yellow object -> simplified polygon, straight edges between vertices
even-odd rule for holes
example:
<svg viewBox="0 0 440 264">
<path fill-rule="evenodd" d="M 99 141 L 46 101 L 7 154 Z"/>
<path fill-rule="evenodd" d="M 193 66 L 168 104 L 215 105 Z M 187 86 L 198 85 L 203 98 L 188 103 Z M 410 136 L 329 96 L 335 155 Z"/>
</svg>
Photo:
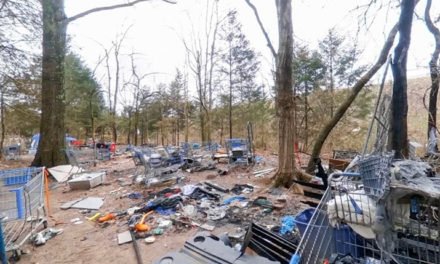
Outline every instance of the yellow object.
<svg viewBox="0 0 440 264">
<path fill-rule="evenodd" d="M 100 217 L 101 213 L 96 213 L 95 215 L 89 218 L 86 218 L 90 221 L 95 221 Z"/>
</svg>

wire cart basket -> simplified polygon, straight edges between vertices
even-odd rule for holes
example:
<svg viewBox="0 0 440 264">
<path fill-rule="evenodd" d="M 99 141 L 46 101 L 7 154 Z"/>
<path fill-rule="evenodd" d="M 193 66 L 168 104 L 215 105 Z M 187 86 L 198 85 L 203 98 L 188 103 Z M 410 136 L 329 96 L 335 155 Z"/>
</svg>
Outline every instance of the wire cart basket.
<svg viewBox="0 0 440 264">
<path fill-rule="evenodd" d="M 365 183 L 360 174 L 352 173 L 348 176 L 340 176 L 337 185 L 333 182 L 326 191 L 318 207 L 313 210 L 311 215 L 304 224 L 303 231 L 300 227 L 301 223 L 297 222 L 302 238 L 295 254 L 297 263 L 309 264 L 328 263 L 362 263 L 375 264 L 388 263 L 417 264 L 440 263 L 440 225 L 439 212 L 440 200 L 407 191 L 391 187 L 388 196 L 376 195 L 386 192 L 370 192 L 363 189 L 366 182 L 373 183 L 368 176 Z M 377 169 L 384 169 L 383 163 L 377 162 Z M 380 179 L 372 186 L 379 186 Z"/>
<path fill-rule="evenodd" d="M 0 171 L 0 257 L 1 263 L 6 264 L 8 259 L 7 254 L 11 252 L 14 258 L 18 259 L 20 255 L 20 248 L 42 224 L 46 228 L 47 226 L 46 212 L 44 204 L 44 167 L 38 168 L 25 168 L 6 170 Z"/>
</svg>

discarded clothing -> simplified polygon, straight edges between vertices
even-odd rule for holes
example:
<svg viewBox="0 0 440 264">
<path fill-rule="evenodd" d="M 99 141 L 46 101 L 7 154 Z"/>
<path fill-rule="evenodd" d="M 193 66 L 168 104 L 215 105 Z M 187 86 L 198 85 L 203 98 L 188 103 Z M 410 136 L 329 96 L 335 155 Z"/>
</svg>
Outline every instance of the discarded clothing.
<svg viewBox="0 0 440 264">
<path fill-rule="evenodd" d="M 223 201 L 223 204 L 228 205 L 235 201 L 242 201 L 247 199 L 246 197 L 240 196 L 236 196 L 228 198 Z"/>
<path fill-rule="evenodd" d="M 273 209 L 273 206 L 271 201 L 270 201 L 265 197 L 258 197 L 257 199 L 253 201 L 253 205 L 255 206 L 259 206 L 264 208 Z"/>
<path fill-rule="evenodd" d="M 132 192 L 134 193 L 130 193 L 127 197 L 130 199 L 139 199 L 143 198 L 143 195 L 141 193 L 137 192 Z"/>
<path fill-rule="evenodd" d="M 192 194 L 198 187 L 194 185 L 186 185 L 182 187 L 182 194 L 186 196 L 188 196 Z"/>
<path fill-rule="evenodd" d="M 220 199 L 220 195 L 210 192 L 199 187 L 197 187 L 194 191 L 189 197 L 193 199 L 199 200 L 205 198 L 210 200 L 214 200 L 218 201 Z"/>
<path fill-rule="evenodd" d="M 163 207 L 159 207 L 154 210 L 161 215 L 172 215 L 176 213 L 176 210 L 172 208 L 167 209 L 161 208 Z"/>
<path fill-rule="evenodd" d="M 243 193 L 249 193 L 254 191 L 254 187 L 250 185 L 246 184 L 235 184 L 235 185 L 231 190 L 231 192 L 237 195 L 239 195 Z"/>
</svg>

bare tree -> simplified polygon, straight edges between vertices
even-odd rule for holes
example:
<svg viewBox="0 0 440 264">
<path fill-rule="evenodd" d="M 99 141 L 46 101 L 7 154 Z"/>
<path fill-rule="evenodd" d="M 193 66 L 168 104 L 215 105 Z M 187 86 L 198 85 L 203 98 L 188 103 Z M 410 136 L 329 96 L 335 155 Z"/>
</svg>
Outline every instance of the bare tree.
<svg viewBox="0 0 440 264">
<path fill-rule="evenodd" d="M 277 0 L 276 3 L 278 23 L 278 31 L 279 43 L 278 52 L 276 53 L 274 48 L 259 16 L 257 9 L 249 0 L 245 0 L 248 5 L 252 8 L 257 19 L 259 25 L 267 41 L 268 46 L 276 60 L 275 84 L 276 94 L 276 111 L 278 119 L 278 142 L 279 146 L 278 151 L 278 171 L 277 171 L 274 186 L 284 186 L 289 187 L 299 174 L 296 173 L 295 168 L 294 141 L 295 143 L 295 101 L 293 89 L 293 39 L 292 9 L 291 0 Z"/>
<path fill-rule="evenodd" d="M 439 66 L 438 65 L 440 50 L 440 32 L 433 22 L 430 15 L 430 11 L 432 3 L 432 0 L 427 0 L 425 11 L 425 23 L 428 29 L 434 37 L 435 41 L 435 46 L 429 64 L 431 79 L 431 83 L 429 99 L 428 116 L 428 127 L 427 136 L 429 144 L 428 145 L 428 154 L 438 153 L 437 137 L 437 101 L 438 93 L 440 82 Z"/>
<path fill-rule="evenodd" d="M 35 166 L 53 166 L 66 163 L 66 157 L 64 153 L 65 144 L 64 137 L 65 129 L 64 125 L 65 105 L 64 101 L 65 97 L 63 84 L 64 80 L 64 60 L 66 49 L 66 33 L 68 24 L 90 14 L 102 11 L 132 6 L 139 3 L 150 1 L 148 0 L 137 0 L 124 3 L 91 9 L 68 18 L 65 14 L 64 5 L 64 0 L 42 0 L 43 20 L 43 62 L 42 85 L 42 108 L 40 130 L 40 140 L 36 156 L 32 163 Z M 167 0 L 161 0 L 170 3 L 175 3 Z"/>
<path fill-rule="evenodd" d="M 211 134 L 212 126 L 211 113 L 214 103 L 213 97 L 214 87 L 213 76 L 217 58 L 217 49 L 216 44 L 219 27 L 224 19 L 219 19 L 218 8 L 218 2 L 207 0 L 204 19 L 203 39 L 199 33 L 193 31 L 190 40 L 182 39 L 183 43 L 187 52 L 187 57 L 189 69 L 193 72 L 196 80 L 197 97 L 199 104 L 199 115 L 201 131 L 201 136 L 202 142 L 211 141 Z"/>
</svg>

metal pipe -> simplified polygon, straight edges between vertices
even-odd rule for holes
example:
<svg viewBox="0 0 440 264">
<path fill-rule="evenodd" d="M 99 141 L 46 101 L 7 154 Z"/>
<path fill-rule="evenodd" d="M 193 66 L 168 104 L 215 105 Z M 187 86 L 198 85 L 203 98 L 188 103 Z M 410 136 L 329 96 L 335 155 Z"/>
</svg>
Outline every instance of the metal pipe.
<svg viewBox="0 0 440 264">
<path fill-rule="evenodd" d="M 369 125 L 369 126 L 366 139 L 364 145 L 362 155 L 362 157 L 365 156 L 365 155 L 367 151 L 368 145 L 372 130 L 379 106 L 381 99 L 388 70 L 388 65 L 392 64 L 391 63 L 391 56 L 389 56 L 388 60 L 382 80 L 378 96 L 376 101 L 374 113 L 373 117 Z"/>
</svg>

